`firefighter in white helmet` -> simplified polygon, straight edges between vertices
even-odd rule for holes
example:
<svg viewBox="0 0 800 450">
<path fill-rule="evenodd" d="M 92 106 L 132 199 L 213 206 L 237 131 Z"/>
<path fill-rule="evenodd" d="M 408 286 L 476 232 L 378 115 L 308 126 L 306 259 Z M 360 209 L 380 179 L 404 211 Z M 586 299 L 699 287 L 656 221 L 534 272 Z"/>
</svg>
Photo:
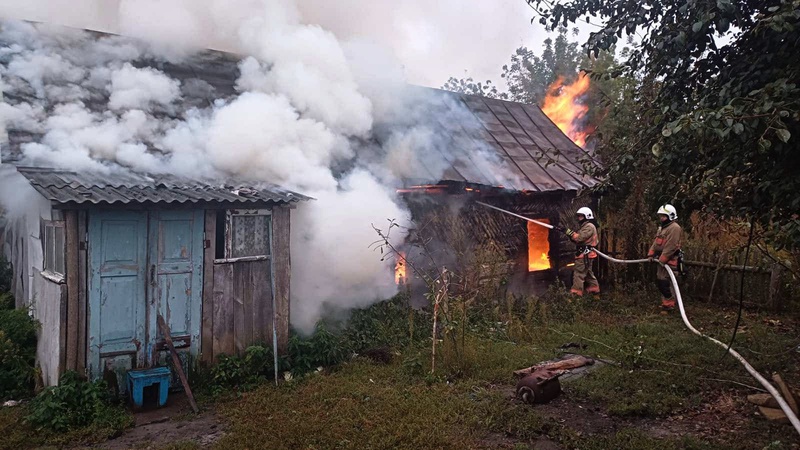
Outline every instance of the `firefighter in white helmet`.
<svg viewBox="0 0 800 450">
<path fill-rule="evenodd" d="M 599 236 L 597 228 L 593 222 L 594 218 L 592 210 L 587 207 L 582 207 L 576 211 L 576 218 L 579 224 L 579 229 L 575 231 L 568 229 L 564 230 L 566 235 L 576 244 L 576 256 L 573 274 L 573 284 L 570 292 L 575 295 L 582 296 L 585 288 L 585 291 L 592 294 L 600 294 L 600 287 L 598 281 L 592 271 L 592 266 L 593 262 L 597 257 L 597 253 L 593 250 L 599 243 Z"/>
<path fill-rule="evenodd" d="M 679 261 L 682 257 L 681 248 L 683 236 L 681 227 L 676 221 L 678 216 L 675 207 L 670 204 L 664 204 L 657 211 L 660 223 L 655 239 L 648 252 L 648 257 L 652 259 L 657 258 L 660 263 L 671 267 L 677 278 L 679 274 Z M 661 307 L 667 312 L 675 308 L 675 293 L 667 269 L 660 264 L 657 273 L 657 286 L 662 295 Z"/>
</svg>

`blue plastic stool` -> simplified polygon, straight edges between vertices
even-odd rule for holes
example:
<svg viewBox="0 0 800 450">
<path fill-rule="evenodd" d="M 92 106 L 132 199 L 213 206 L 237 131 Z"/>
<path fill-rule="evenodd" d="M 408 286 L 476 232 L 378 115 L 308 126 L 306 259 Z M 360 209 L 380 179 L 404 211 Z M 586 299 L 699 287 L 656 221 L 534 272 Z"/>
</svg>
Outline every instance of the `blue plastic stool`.
<svg viewBox="0 0 800 450">
<path fill-rule="evenodd" d="M 161 407 L 165 405 L 167 401 L 171 375 L 169 367 L 157 367 L 148 369 L 132 370 L 128 372 L 128 382 L 131 398 L 135 407 L 140 408 L 143 406 L 144 388 L 155 384 L 159 384 L 159 393 L 158 406 Z"/>
</svg>

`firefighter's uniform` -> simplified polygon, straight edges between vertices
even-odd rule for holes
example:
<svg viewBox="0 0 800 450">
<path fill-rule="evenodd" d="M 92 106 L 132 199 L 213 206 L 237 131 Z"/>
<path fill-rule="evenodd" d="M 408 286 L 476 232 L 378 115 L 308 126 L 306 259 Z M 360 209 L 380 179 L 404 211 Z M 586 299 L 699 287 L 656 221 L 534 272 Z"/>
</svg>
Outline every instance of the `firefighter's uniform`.
<svg viewBox="0 0 800 450">
<path fill-rule="evenodd" d="M 659 214 L 663 214 L 668 216 L 668 220 L 662 223 L 657 232 L 655 239 L 648 252 L 648 257 L 657 258 L 660 263 L 671 266 L 674 276 L 679 277 L 678 266 L 678 260 L 683 238 L 682 234 L 682 230 L 678 223 L 674 221 L 677 217 L 674 208 L 670 205 L 666 205 L 659 210 Z M 675 306 L 675 293 L 667 269 L 659 264 L 657 274 L 657 286 L 662 295 L 662 308 L 667 309 L 673 309 Z"/>
<path fill-rule="evenodd" d="M 586 292 L 596 294 L 600 292 L 599 283 L 592 271 L 592 266 L 593 262 L 597 257 L 597 253 L 589 248 L 595 248 L 599 242 L 599 236 L 595 225 L 588 220 L 584 220 L 578 231 L 571 233 L 570 238 L 576 245 L 576 257 L 573 274 L 573 285 L 570 292 L 574 294 L 582 296 L 585 288 Z"/>
</svg>

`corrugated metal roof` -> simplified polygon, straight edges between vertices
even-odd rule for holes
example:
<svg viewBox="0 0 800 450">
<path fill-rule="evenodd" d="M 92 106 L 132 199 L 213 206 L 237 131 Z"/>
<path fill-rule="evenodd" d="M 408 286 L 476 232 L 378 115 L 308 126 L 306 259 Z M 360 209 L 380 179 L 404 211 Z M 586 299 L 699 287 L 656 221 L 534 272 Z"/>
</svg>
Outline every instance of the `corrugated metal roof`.
<svg viewBox="0 0 800 450">
<path fill-rule="evenodd" d="M 47 168 L 17 167 L 18 172 L 26 178 L 36 190 L 51 202 L 64 203 L 122 204 L 152 202 L 173 203 L 190 203 L 205 202 L 248 203 L 263 202 L 286 203 L 311 199 L 305 196 L 273 186 L 260 183 L 255 184 L 230 181 L 218 184 L 213 184 L 171 177 L 155 177 L 129 172 L 113 172 L 106 174 L 86 172 L 79 173 Z"/>
</svg>

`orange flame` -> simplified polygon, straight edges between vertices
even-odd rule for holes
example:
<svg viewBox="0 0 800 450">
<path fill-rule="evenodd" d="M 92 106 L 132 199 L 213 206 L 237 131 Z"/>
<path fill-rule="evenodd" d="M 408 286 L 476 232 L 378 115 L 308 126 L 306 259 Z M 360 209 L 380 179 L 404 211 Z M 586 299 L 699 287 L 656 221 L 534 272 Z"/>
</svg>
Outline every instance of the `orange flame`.
<svg viewBox="0 0 800 450">
<path fill-rule="evenodd" d="M 589 77 L 581 71 L 576 81 L 565 86 L 563 77 L 559 77 L 548 89 L 541 109 L 576 145 L 584 147 L 588 133 L 581 128 L 581 120 L 588 111 L 589 107 L 577 102 L 589 89 Z"/>
<path fill-rule="evenodd" d="M 406 268 L 405 253 L 401 252 L 398 252 L 395 268 L 395 281 L 397 285 L 405 285 L 407 281 L 407 273 Z"/>
<path fill-rule="evenodd" d="M 551 264 L 548 255 L 550 249 L 549 238 L 549 230 L 533 223 L 527 222 L 528 240 L 528 272 L 543 270 L 547 270 L 551 268 Z M 549 219 L 536 219 L 541 222 L 549 223 Z"/>
</svg>

